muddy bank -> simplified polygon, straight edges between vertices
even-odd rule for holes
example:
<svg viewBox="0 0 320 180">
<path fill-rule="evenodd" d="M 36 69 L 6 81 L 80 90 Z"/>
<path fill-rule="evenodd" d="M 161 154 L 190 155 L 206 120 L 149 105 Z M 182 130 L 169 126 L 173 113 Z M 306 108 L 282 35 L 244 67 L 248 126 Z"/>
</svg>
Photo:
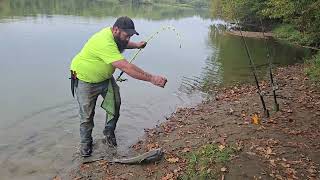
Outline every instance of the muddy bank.
<svg viewBox="0 0 320 180">
<path fill-rule="evenodd" d="M 210 179 L 319 179 L 320 149 L 320 91 L 304 76 L 302 64 L 278 69 L 275 76 L 279 86 L 278 95 L 278 101 L 280 105 L 280 112 L 272 111 L 273 100 L 270 93 L 266 95 L 265 99 L 270 110 L 271 118 L 262 117 L 262 107 L 254 86 L 248 85 L 237 85 L 232 87 L 219 89 L 217 93 L 210 101 L 206 101 L 194 108 L 179 109 L 163 123 L 154 129 L 147 129 L 145 138 L 131 147 L 138 153 L 145 152 L 151 149 L 161 147 L 166 151 L 163 159 L 156 163 L 140 165 L 130 165 L 110 164 L 106 161 L 101 161 L 89 164 L 81 165 L 70 173 L 69 179 L 160 179 L 164 180 L 175 179 L 197 179 L 201 178 Z M 262 89 L 267 92 L 272 92 L 267 82 L 261 82 Z M 253 121 L 261 123 L 254 125 Z"/>
<path fill-rule="evenodd" d="M 270 38 L 274 37 L 273 33 L 269 32 L 262 33 L 262 32 L 245 31 L 241 31 L 241 34 L 240 31 L 225 31 L 226 35 L 227 34 L 238 36 L 241 36 L 242 33 L 242 36 L 252 38 L 257 38 L 261 39 L 266 38 Z"/>
</svg>

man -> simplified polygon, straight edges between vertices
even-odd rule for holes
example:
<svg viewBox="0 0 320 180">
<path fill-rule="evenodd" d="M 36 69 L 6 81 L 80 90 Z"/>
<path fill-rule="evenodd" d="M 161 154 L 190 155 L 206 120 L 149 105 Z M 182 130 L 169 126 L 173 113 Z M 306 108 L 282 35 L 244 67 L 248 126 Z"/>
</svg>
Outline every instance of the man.
<svg viewBox="0 0 320 180">
<path fill-rule="evenodd" d="M 107 113 L 105 127 L 103 132 L 106 138 L 106 142 L 110 145 L 117 146 L 116 140 L 114 132 L 119 117 L 120 99 L 119 90 L 112 75 L 117 68 L 134 78 L 140 80 L 147 81 L 159 87 L 164 87 L 167 81 L 165 77 L 153 75 L 146 72 L 126 60 L 121 53 L 126 49 L 134 49 L 143 48 L 146 46 L 146 42 L 142 41 L 136 43 L 129 40 L 134 34 L 139 35 L 135 28 L 133 21 L 128 17 L 119 17 L 112 27 L 105 28 L 93 35 L 86 43 L 82 49 L 73 59 L 71 65 L 71 85 L 72 93 L 75 93 L 77 101 L 79 105 L 80 129 L 80 154 L 84 157 L 90 156 L 92 152 L 92 130 L 94 126 L 93 120 L 95 112 L 95 107 L 98 96 L 100 95 L 104 98 L 104 102 L 116 101 L 111 103 L 115 109 L 114 113 Z M 114 93 L 114 95 L 108 96 L 108 92 Z M 119 97 L 117 99 L 117 93 Z"/>
</svg>

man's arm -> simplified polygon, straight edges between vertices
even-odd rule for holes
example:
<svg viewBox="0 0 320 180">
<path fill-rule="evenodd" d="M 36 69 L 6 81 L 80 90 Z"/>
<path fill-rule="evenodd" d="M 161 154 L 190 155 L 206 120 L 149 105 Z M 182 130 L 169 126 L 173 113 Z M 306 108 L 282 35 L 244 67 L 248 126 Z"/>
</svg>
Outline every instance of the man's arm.
<svg viewBox="0 0 320 180">
<path fill-rule="evenodd" d="M 118 60 L 120 61 L 113 62 L 112 65 L 116 68 L 117 68 L 123 71 L 130 76 L 136 79 L 145 81 L 150 82 L 155 85 L 160 87 L 164 87 L 167 81 L 167 80 L 165 77 L 152 75 L 144 71 L 135 65 L 130 63 L 126 60 Z"/>
<path fill-rule="evenodd" d="M 137 42 L 133 42 L 129 41 L 127 45 L 126 49 L 137 49 L 144 48 L 145 47 L 147 43 L 145 41 Z"/>
</svg>

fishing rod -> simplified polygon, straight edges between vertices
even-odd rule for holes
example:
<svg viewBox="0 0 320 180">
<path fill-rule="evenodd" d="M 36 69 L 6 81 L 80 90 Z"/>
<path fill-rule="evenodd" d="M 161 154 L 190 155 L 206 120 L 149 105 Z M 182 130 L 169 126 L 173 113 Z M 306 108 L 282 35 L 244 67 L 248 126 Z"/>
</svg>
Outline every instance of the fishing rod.
<svg viewBox="0 0 320 180">
<path fill-rule="evenodd" d="M 179 42 L 179 48 L 181 48 L 181 40 L 180 35 L 176 29 L 172 26 L 165 26 L 163 27 L 159 30 L 157 31 L 148 38 L 146 42 L 147 43 L 155 37 L 155 36 L 161 32 L 162 32 L 166 30 L 171 30 L 175 32 Z M 129 62 L 130 63 L 132 63 L 140 52 L 141 52 L 143 48 L 139 48 L 141 49 L 137 50 L 133 57 Z M 120 82 L 126 81 L 128 79 L 122 79 L 121 76 L 123 75 L 124 71 L 121 71 L 121 72 L 117 78 L 116 80 Z"/>
<path fill-rule="evenodd" d="M 270 49 L 268 48 L 268 44 L 265 34 L 265 29 L 262 22 L 261 18 L 260 17 L 260 22 L 262 30 L 262 34 L 264 39 L 265 46 L 267 53 L 267 60 L 269 64 L 269 72 L 270 80 L 270 84 L 272 88 L 273 93 L 274 105 L 274 109 L 275 111 L 279 111 L 279 105 L 277 101 L 276 95 L 276 91 L 278 88 L 275 83 L 274 80 L 272 72 L 272 62 L 270 54 Z"/>
<path fill-rule="evenodd" d="M 249 49 L 242 33 L 241 26 L 240 26 L 238 21 L 236 20 L 237 23 L 239 27 L 239 30 L 242 40 L 243 41 L 246 52 L 247 55 L 249 59 L 249 63 L 252 70 L 253 75 L 255 79 L 255 81 L 260 99 L 261 100 L 264 111 L 264 115 L 268 118 L 269 116 L 269 112 L 267 108 L 266 107 L 262 92 L 260 87 L 256 73 L 257 71 L 251 56 L 249 50 Z"/>
</svg>

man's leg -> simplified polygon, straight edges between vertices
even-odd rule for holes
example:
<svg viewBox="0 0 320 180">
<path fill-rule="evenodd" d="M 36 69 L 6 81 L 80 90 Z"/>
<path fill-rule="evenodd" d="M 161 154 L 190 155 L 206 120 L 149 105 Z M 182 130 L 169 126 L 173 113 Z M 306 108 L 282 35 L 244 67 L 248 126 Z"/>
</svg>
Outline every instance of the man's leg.
<svg viewBox="0 0 320 180">
<path fill-rule="evenodd" d="M 79 80 L 78 85 L 76 89 L 76 95 L 79 106 L 80 128 L 80 145 L 81 143 L 80 151 L 81 155 L 85 157 L 91 155 L 92 151 L 92 130 L 94 126 L 94 122 L 93 120 L 95 112 L 95 107 L 97 99 L 99 92 L 96 88 L 94 84 L 84 82 Z"/>
<path fill-rule="evenodd" d="M 106 137 L 106 139 L 107 143 L 111 146 L 117 146 L 116 138 L 115 135 L 114 130 L 115 132 L 116 125 L 118 118 L 114 118 L 110 120 L 108 123 L 106 119 L 105 127 L 103 133 Z M 106 116 L 108 116 L 107 114 Z"/>
<path fill-rule="evenodd" d="M 109 145 L 113 146 L 117 146 L 117 144 L 115 134 L 114 132 L 116 128 L 116 124 L 117 124 L 119 118 L 119 114 L 115 116 L 114 117 L 114 118 L 108 121 L 108 113 L 106 113 L 105 127 L 103 133 L 106 137 L 106 140 Z M 107 88 L 106 88 L 101 95 L 104 97 L 106 96 Z M 117 97 L 120 99 L 117 101 L 121 101 L 120 97 Z M 106 98 L 105 100 L 107 100 Z"/>
</svg>

